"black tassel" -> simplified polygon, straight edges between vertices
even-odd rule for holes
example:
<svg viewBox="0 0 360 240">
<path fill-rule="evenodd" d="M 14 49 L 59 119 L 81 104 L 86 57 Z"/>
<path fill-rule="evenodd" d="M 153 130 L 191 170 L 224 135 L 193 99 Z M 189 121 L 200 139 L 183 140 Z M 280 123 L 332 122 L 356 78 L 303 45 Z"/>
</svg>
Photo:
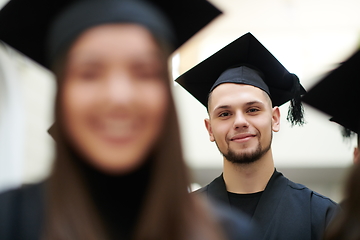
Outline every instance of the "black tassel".
<svg viewBox="0 0 360 240">
<path fill-rule="evenodd" d="M 348 143 L 352 143 L 352 141 L 350 141 L 354 138 L 353 137 L 357 135 L 357 146 L 360 147 L 360 139 L 359 135 L 356 134 L 356 133 L 349 129 L 345 127 L 341 126 L 341 132 L 343 139 L 343 141 Z"/>
<path fill-rule="evenodd" d="M 341 127 L 341 133 L 344 138 L 349 138 L 353 136 L 354 135 L 356 134 L 349 129 L 344 127 Z"/>
<path fill-rule="evenodd" d="M 341 134 L 344 140 L 347 140 L 352 138 L 353 136 L 358 135 L 358 144 L 359 142 L 359 135 L 355 132 L 350 129 L 343 126 L 336 118 L 333 117 L 329 119 L 329 120 L 338 124 L 339 124 L 340 128 Z"/>
<path fill-rule="evenodd" d="M 304 115 L 304 111 L 303 106 L 301 100 L 301 86 L 298 77 L 294 74 L 292 74 L 293 82 L 292 94 L 293 98 L 291 99 L 290 104 L 288 111 L 287 119 L 291 124 L 292 126 L 297 125 L 301 126 L 305 124 Z"/>
</svg>

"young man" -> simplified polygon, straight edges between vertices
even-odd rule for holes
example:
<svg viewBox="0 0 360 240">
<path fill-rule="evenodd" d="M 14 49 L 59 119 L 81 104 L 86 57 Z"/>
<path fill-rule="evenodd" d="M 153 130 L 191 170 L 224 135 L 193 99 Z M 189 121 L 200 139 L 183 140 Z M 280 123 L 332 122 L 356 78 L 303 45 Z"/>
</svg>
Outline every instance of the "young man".
<svg viewBox="0 0 360 240">
<path fill-rule="evenodd" d="M 262 239 L 304 240 L 309 239 L 321 239 L 323 233 L 336 210 L 337 204 L 325 197 L 299 184 L 294 183 L 275 170 L 271 147 L 272 133 L 280 130 L 280 112 L 278 107 L 291 99 L 291 103 L 288 118 L 294 124 L 303 124 L 302 109 L 300 97 L 305 91 L 294 74 L 290 74 L 252 34 L 248 33 L 228 45 L 181 76 L 177 81 L 196 98 L 208 108 L 209 118 L 204 120 L 211 140 L 217 144 L 219 150 L 223 155 L 223 174 L 197 192 L 229 205 L 234 209 L 239 209 L 251 217 L 251 221 L 260 226 L 260 234 Z"/>
</svg>

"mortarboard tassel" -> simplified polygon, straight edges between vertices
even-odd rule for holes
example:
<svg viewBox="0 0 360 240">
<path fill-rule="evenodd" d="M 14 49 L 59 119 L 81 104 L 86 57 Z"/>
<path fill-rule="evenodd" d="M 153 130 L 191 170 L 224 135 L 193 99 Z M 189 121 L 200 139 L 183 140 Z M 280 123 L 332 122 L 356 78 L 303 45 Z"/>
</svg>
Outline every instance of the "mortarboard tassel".
<svg viewBox="0 0 360 240">
<path fill-rule="evenodd" d="M 357 135 L 357 132 L 360 132 L 360 124 L 358 128 L 357 128 L 353 126 L 353 130 L 345 126 L 351 126 L 351 124 L 345 123 L 342 121 L 339 121 L 339 119 L 334 117 L 333 117 L 329 119 L 331 121 L 340 124 L 341 134 L 344 139 L 345 140 L 350 139 L 354 136 Z M 341 117 L 339 118 L 342 120 Z M 355 130 L 358 129 L 357 131 Z M 359 134 L 358 137 L 359 139 Z"/>
<path fill-rule="evenodd" d="M 355 133 L 349 129 L 344 127 L 342 127 L 341 132 L 341 133 L 344 138 L 348 138 L 352 137 Z"/>
<path fill-rule="evenodd" d="M 295 74 L 291 74 L 294 82 L 292 91 L 293 93 L 293 97 L 290 102 L 290 105 L 288 111 L 287 120 L 292 123 L 291 124 L 292 126 L 297 125 L 301 126 L 305 124 L 304 115 L 304 111 L 303 106 L 301 102 L 300 85 L 299 79 Z"/>
<path fill-rule="evenodd" d="M 344 127 L 341 127 L 341 133 L 344 141 L 352 142 L 351 141 L 351 139 L 355 136 L 357 135 L 357 141 L 359 147 L 360 145 L 360 139 L 359 135 L 358 135 L 354 132 L 348 128 Z"/>
</svg>

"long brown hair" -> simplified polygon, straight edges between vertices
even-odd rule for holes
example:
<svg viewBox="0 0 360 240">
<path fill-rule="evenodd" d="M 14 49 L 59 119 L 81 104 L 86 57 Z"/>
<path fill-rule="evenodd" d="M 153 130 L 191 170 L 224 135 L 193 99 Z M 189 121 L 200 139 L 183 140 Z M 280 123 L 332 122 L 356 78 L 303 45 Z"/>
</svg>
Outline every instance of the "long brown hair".
<svg viewBox="0 0 360 240">
<path fill-rule="evenodd" d="M 170 83 L 167 72 L 167 85 L 169 96 L 168 110 L 162 132 L 153 150 L 153 164 L 148 191 L 138 219 L 136 225 L 133 240 L 162 240 L 169 239 L 173 240 L 196 239 L 221 239 L 221 233 L 211 217 L 207 212 L 205 208 L 194 195 L 188 194 L 189 178 L 188 171 L 184 162 L 182 153 L 178 123 L 173 99 L 171 95 Z M 53 170 L 48 182 L 47 189 L 45 224 L 43 231 L 43 239 L 60 240 L 88 240 L 109 239 L 105 226 L 89 194 L 89 188 L 79 169 L 70 156 L 68 144 L 65 137 L 61 121 L 61 110 L 62 82 L 66 57 L 61 57 L 59 62 L 55 66 L 54 71 L 58 80 L 58 90 L 56 100 L 56 107 L 55 118 L 57 123 L 53 130 L 56 140 L 56 155 Z"/>
</svg>

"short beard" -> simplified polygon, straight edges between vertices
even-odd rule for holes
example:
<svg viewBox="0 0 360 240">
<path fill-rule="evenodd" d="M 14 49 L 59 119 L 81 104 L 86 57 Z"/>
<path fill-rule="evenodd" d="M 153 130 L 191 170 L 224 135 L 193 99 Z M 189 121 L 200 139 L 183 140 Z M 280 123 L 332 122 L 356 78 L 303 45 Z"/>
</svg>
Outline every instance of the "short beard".
<svg viewBox="0 0 360 240">
<path fill-rule="evenodd" d="M 222 153 L 226 160 L 232 163 L 237 164 L 250 164 L 257 161 L 258 160 L 262 157 L 270 150 L 271 146 L 271 139 L 269 143 L 264 149 L 263 149 L 260 143 L 258 145 L 255 151 L 249 153 L 245 153 L 237 154 L 235 152 L 228 148 L 228 150 L 226 154 L 224 153 Z"/>
</svg>

